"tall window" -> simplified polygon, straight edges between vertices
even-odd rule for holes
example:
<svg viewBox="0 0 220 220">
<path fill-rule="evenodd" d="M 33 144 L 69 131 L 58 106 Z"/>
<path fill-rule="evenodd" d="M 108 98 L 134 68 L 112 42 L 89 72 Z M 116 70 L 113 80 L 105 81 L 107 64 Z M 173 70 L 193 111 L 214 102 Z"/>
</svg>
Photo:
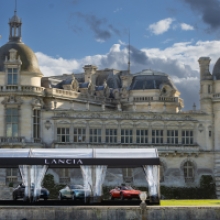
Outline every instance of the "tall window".
<svg viewBox="0 0 220 220">
<path fill-rule="evenodd" d="M 132 129 L 121 129 L 121 143 L 133 143 L 133 133 Z"/>
<path fill-rule="evenodd" d="M 152 130 L 152 143 L 163 143 L 163 130 Z"/>
<path fill-rule="evenodd" d="M 93 143 L 101 143 L 101 129 L 99 129 L 93 128 L 95 129 L 90 129 L 90 142 Z"/>
<path fill-rule="evenodd" d="M 6 178 L 7 182 L 17 182 L 18 176 L 18 168 L 7 168 L 6 171 Z"/>
<path fill-rule="evenodd" d="M 7 84 L 10 85 L 17 85 L 18 83 L 18 68 L 10 68 L 6 69 L 8 70 L 8 75 Z"/>
<path fill-rule="evenodd" d="M 18 124 L 19 118 L 18 113 L 18 109 L 13 108 L 9 108 L 7 109 L 6 110 L 6 136 L 9 137 L 17 137 L 18 135 Z"/>
<path fill-rule="evenodd" d="M 69 128 L 57 128 L 57 141 L 60 142 L 69 142 Z"/>
<path fill-rule="evenodd" d="M 183 130 L 182 133 L 182 144 L 187 144 L 188 145 L 193 144 L 193 131 L 191 130 Z"/>
<path fill-rule="evenodd" d="M 34 138 L 39 139 L 40 137 L 40 110 L 34 110 L 33 113 L 33 136 Z"/>
<path fill-rule="evenodd" d="M 194 167 L 192 163 L 193 162 L 188 161 L 186 162 L 185 163 L 183 167 L 184 171 L 184 177 L 186 182 L 193 182 L 194 178 Z"/>
<path fill-rule="evenodd" d="M 117 143 L 117 129 L 106 129 L 106 143 Z"/>
<path fill-rule="evenodd" d="M 148 130 L 142 129 L 137 129 L 136 132 L 136 143 L 148 143 Z"/>
<path fill-rule="evenodd" d="M 86 140 L 86 129 L 84 128 L 74 128 L 74 142 L 78 143 L 81 142 L 85 142 Z"/>
<path fill-rule="evenodd" d="M 172 144 L 178 144 L 178 130 L 167 130 L 167 143 Z"/>
</svg>

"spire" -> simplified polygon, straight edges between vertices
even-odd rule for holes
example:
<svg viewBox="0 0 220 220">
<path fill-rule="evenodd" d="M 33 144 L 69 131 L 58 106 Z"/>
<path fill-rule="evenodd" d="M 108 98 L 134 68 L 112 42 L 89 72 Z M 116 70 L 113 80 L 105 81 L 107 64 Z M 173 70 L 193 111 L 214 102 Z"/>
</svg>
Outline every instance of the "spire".
<svg viewBox="0 0 220 220">
<path fill-rule="evenodd" d="M 10 31 L 9 36 L 9 41 L 12 41 L 21 42 L 21 27 L 22 23 L 20 18 L 17 15 L 17 0 L 15 0 L 15 8 L 13 17 L 10 19 L 9 20 Z"/>
<path fill-rule="evenodd" d="M 129 30 L 129 37 L 128 35 L 129 39 L 128 52 L 128 72 L 130 75 L 130 28 Z"/>
</svg>

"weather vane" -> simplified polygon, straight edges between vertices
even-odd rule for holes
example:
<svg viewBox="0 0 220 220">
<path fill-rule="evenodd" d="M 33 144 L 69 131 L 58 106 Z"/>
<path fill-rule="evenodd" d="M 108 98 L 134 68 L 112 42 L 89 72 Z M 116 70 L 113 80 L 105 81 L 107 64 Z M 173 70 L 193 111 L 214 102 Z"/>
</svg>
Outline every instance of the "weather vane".
<svg viewBox="0 0 220 220">
<path fill-rule="evenodd" d="M 17 12 L 17 0 L 15 0 L 15 12 Z"/>
</svg>

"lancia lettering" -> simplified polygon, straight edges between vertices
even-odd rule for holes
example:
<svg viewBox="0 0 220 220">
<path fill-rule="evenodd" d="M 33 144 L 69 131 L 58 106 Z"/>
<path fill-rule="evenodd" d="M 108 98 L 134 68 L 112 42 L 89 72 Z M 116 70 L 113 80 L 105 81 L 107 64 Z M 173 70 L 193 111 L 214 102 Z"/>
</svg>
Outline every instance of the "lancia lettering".
<svg viewBox="0 0 220 220">
<path fill-rule="evenodd" d="M 45 159 L 45 164 L 48 165 L 56 164 L 59 165 L 63 164 L 66 165 L 64 164 L 69 165 L 74 165 L 74 164 L 78 165 L 82 165 L 83 163 L 84 162 L 80 159 Z"/>
</svg>

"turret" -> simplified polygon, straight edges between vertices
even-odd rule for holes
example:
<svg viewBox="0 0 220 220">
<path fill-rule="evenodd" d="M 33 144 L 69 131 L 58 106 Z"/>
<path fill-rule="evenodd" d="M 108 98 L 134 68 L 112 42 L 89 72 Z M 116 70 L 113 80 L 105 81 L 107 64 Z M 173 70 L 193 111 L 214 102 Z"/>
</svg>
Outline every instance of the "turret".
<svg viewBox="0 0 220 220">
<path fill-rule="evenodd" d="M 208 112 L 211 113 L 212 111 L 212 103 L 213 85 L 213 80 L 209 70 L 209 66 L 211 59 L 208 57 L 200 57 L 198 61 L 199 62 L 200 70 L 200 104 L 201 110 L 202 110 L 208 113 Z"/>
<path fill-rule="evenodd" d="M 96 73 L 97 67 L 92 65 L 86 65 L 83 67 L 85 72 L 84 78 L 85 82 L 90 82 L 90 81 L 92 77 L 92 75 L 94 75 Z"/>
<path fill-rule="evenodd" d="M 9 20 L 10 32 L 9 37 L 9 41 L 21 42 L 21 27 L 22 23 L 20 18 L 17 15 L 16 9 L 14 12 L 14 16 L 10 19 Z"/>
</svg>

